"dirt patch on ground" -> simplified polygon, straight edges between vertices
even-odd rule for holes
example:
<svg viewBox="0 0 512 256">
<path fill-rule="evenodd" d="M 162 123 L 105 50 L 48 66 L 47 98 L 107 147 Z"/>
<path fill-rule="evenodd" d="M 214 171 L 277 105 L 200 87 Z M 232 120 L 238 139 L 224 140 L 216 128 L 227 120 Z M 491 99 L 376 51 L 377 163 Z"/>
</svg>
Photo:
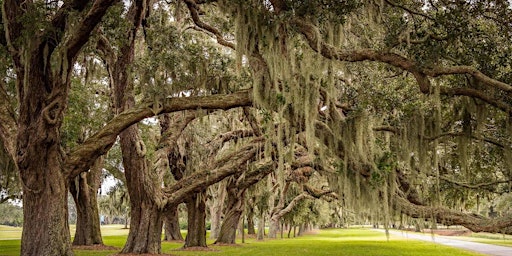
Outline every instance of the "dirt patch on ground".
<svg viewBox="0 0 512 256">
<path fill-rule="evenodd" d="M 183 248 L 175 249 L 175 251 L 219 251 L 217 250 L 212 248 L 206 247 L 186 247 L 188 248 Z"/>
<path fill-rule="evenodd" d="M 421 232 L 426 234 L 431 233 L 433 233 L 437 235 L 448 236 L 468 236 L 472 234 L 472 231 L 465 229 L 435 229 L 433 230 L 429 229 L 425 229 Z M 416 230 L 412 229 L 405 229 L 405 230 L 414 232 Z"/>
<path fill-rule="evenodd" d="M 175 256 L 177 255 L 169 254 L 112 254 L 108 256 L 156 256 L 154 255 L 163 256 Z"/>
<path fill-rule="evenodd" d="M 75 250 L 120 250 L 120 248 L 111 246 L 101 245 L 97 244 L 95 245 L 81 245 L 77 246 L 77 245 L 72 246 L 72 249 Z"/>
<path fill-rule="evenodd" d="M 446 236 L 468 236 L 472 234 L 473 233 L 469 230 L 425 230 L 426 234 L 427 233 L 433 232 L 434 234 Z"/>
<path fill-rule="evenodd" d="M 214 243 L 216 244 L 212 244 L 211 246 L 228 247 L 239 247 L 242 245 L 238 244 L 234 244 L 222 243 Z"/>
</svg>

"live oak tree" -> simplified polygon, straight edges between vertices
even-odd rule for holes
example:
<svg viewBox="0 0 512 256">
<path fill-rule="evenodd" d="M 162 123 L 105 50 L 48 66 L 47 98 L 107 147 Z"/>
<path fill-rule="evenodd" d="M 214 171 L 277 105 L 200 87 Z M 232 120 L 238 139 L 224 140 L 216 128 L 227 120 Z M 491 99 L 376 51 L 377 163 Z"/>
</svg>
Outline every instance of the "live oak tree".
<svg viewBox="0 0 512 256">
<path fill-rule="evenodd" d="M 372 208 L 383 212 L 383 220 L 388 223 L 393 210 L 415 217 L 430 218 L 442 223 L 463 225 L 475 231 L 507 232 L 512 223 L 510 216 L 490 219 L 447 208 L 443 204 L 460 207 L 462 197 L 447 194 L 456 189 L 471 189 L 509 192 L 510 188 L 510 104 L 511 82 L 510 2 L 483 0 L 475 1 L 293 1 L 281 0 L 259 1 L 182 1 L 189 12 L 176 11 L 176 21 L 190 16 L 190 28 L 175 31 L 179 36 L 195 30 L 210 36 L 238 59 L 238 70 L 250 69 L 245 81 L 253 87 L 250 91 L 231 87 L 222 92 L 234 92 L 227 95 L 203 95 L 186 98 L 148 97 L 136 104 L 131 85 L 143 81 L 128 69 L 133 58 L 153 44 L 144 41 L 138 49 L 132 42 L 143 33 L 142 22 L 151 5 L 144 1 L 133 1 L 125 11 L 122 3 L 111 0 L 50 2 L 3 0 L 1 45 L 9 57 L 2 72 L 6 77 L 0 96 L 2 110 L 0 132 L 3 148 L 1 152 L 14 162 L 22 182 L 24 207 L 23 255 L 71 255 L 66 196 L 69 182 L 92 166 L 96 159 L 107 151 L 122 132 L 129 188 L 145 196 L 157 186 L 136 186 L 147 172 L 146 165 L 138 171 L 144 149 L 136 123 L 150 116 L 188 109 L 222 109 L 254 105 L 274 121 L 264 130 L 269 137 L 263 151 L 270 158 L 275 147 L 279 153 L 274 155 L 281 176 L 286 162 L 285 145 L 304 139 L 303 145 L 311 154 L 319 156 L 315 168 L 336 169 L 330 178 L 332 186 L 349 206 L 355 209 Z M 103 37 L 115 47 L 116 55 L 110 65 L 115 97 L 116 115 L 104 126 L 68 152 L 62 151 L 63 127 L 76 60 L 88 42 L 100 47 Z M 194 192 L 237 172 L 237 167 L 256 156 L 262 146 L 255 141 L 233 154 L 229 165 L 219 159 L 211 171 L 217 175 L 194 174 L 162 192 L 158 206 L 148 198 L 133 198 L 134 211 L 146 202 L 158 220 L 157 208 L 176 203 L 184 194 Z M 225 59 L 220 54 L 196 59 L 196 67 L 187 67 L 192 78 L 203 73 L 205 61 Z M 98 27 L 108 10 L 119 22 L 104 23 L 120 29 L 115 33 Z M 159 88 L 150 83 L 140 83 L 140 90 Z M 151 77 L 162 79 L 165 68 L 159 68 Z M 191 87 L 197 88 L 213 82 L 206 79 L 196 84 Z M 158 252 L 156 237 L 154 242 L 147 251 Z M 143 243 L 131 235 L 129 245 Z M 125 37 L 129 39 L 116 45 L 113 40 Z M 170 72 L 167 77 L 172 81 L 179 73 Z"/>
<path fill-rule="evenodd" d="M 12 126 L 2 126 L 2 141 L 13 146 L 8 148 L 17 165 L 23 186 L 24 214 L 24 226 L 21 255 L 71 255 L 69 228 L 67 224 L 67 182 L 82 172 L 87 170 L 97 157 L 105 153 L 122 130 L 146 117 L 155 115 L 151 103 L 137 110 L 133 109 L 117 116 L 101 130 L 65 155 L 61 149 L 61 136 L 60 129 L 66 108 L 73 68 L 77 57 L 83 47 L 88 41 L 96 26 L 114 1 L 96 1 L 90 5 L 88 1 L 65 2 L 61 5 L 35 2 L 2 1 L 3 41 L 12 60 L 19 107 L 15 110 L 11 107 L 4 110 L 8 113 L 18 113 L 17 118 L 11 122 Z M 203 105 L 199 100 L 190 105 L 163 102 L 163 108 L 158 112 L 194 108 Z M 227 106 L 224 100 L 215 102 L 208 100 L 210 104 Z M 241 105 L 251 104 L 248 96 L 237 99 L 246 100 Z"/>
</svg>

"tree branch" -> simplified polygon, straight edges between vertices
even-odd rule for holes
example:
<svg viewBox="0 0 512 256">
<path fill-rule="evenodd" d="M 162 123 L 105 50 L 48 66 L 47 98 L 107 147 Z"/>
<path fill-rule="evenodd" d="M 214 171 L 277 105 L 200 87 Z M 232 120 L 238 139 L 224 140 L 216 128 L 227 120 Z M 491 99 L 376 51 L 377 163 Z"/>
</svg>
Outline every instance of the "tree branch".
<svg viewBox="0 0 512 256">
<path fill-rule="evenodd" d="M 74 59 L 82 48 L 84 44 L 88 42 L 91 33 L 97 25 L 102 19 L 109 7 L 120 0 L 96 0 L 87 14 L 78 26 L 70 36 L 70 38 L 66 45 L 67 52 L 67 56 L 68 60 Z M 142 0 L 137 0 L 135 4 L 136 4 Z"/>
<path fill-rule="evenodd" d="M 180 181 L 165 189 L 162 201 L 158 203 L 163 207 L 170 207 L 179 204 L 190 195 L 204 189 L 210 185 L 214 184 L 236 173 L 244 170 L 247 163 L 254 160 L 262 146 L 261 140 L 257 140 L 241 148 L 237 151 L 229 155 L 218 161 L 221 165 L 214 169 L 194 173 L 181 179 Z"/>
<path fill-rule="evenodd" d="M 388 64 L 409 72 L 413 74 L 419 86 L 421 92 L 427 94 L 431 93 L 431 85 L 428 77 L 439 77 L 439 76 L 463 74 L 468 75 L 490 88 L 495 88 L 507 93 L 512 92 L 512 86 L 497 80 L 490 78 L 473 67 L 465 66 L 444 67 L 440 66 L 432 68 L 425 67 L 421 67 L 416 62 L 394 53 L 376 51 L 371 49 L 366 49 L 350 51 L 343 51 L 322 41 L 318 30 L 315 26 L 300 19 L 294 19 L 292 22 L 304 36 L 310 47 L 315 51 L 321 54 L 326 58 L 335 60 L 352 62 L 371 61 L 375 61 Z M 481 91 L 469 88 L 446 88 L 441 88 L 441 94 L 452 96 L 455 95 L 462 95 L 477 98 L 508 113 L 512 113 L 512 108 L 504 102 L 491 98 Z"/>
<path fill-rule="evenodd" d="M 428 218 L 426 219 L 434 218 L 436 221 L 445 225 L 460 225 L 465 227 L 474 232 L 479 232 L 502 233 L 511 234 L 512 232 L 510 228 L 512 225 L 512 216 L 508 215 L 493 219 L 483 218 L 485 217 L 465 213 L 440 207 L 433 207 L 418 205 L 412 203 L 400 196 L 393 197 L 394 209 L 414 218 Z"/>
<path fill-rule="evenodd" d="M 470 184 L 463 182 L 452 180 L 445 176 L 439 176 L 440 179 L 447 182 L 451 183 L 460 187 L 471 189 L 479 189 L 495 185 L 499 184 L 508 183 L 512 182 L 512 179 L 508 180 L 496 181 L 486 182 L 474 184 Z"/>
<path fill-rule="evenodd" d="M 220 31 L 216 28 L 202 21 L 199 16 L 199 11 L 198 13 L 199 8 L 195 0 L 184 0 L 190 12 L 192 18 L 195 24 L 202 29 L 203 29 L 215 35 L 216 38 L 218 43 L 222 45 L 230 48 L 234 50 L 235 50 L 236 46 L 232 43 L 225 40 Z"/>
<path fill-rule="evenodd" d="M 88 170 L 91 165 L 97 157 L 107 152 L 115 141 L 118 134 L 128 127 L 146 118 L 160 114 L 174 112 L 183 110 L 204 109 L 228 109 L 232 108 L 252 105 L 252 97 L 246 89 L 235 93 L 222 95 L 202 96 L 175 98 L 168 98 L 157 104 L 161 104 L 156 113 L 154 111 L 154 102 L 149 103 L 145 103 L 121 113 L 108 122 L 102 129 L 88 139 L 69 154 L 64 164 L 65 174 L 68 178 L 73 178 L 80 173 Z"/>
</svg>

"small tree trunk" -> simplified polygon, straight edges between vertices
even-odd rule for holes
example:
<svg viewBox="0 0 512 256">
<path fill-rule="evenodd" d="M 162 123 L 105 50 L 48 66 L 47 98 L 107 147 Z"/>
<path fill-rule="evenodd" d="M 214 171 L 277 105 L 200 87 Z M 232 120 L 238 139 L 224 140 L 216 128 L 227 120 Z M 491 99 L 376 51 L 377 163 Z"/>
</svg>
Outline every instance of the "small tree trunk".
<svg viewBox="0 0 512 256">
<path fill-rule="evenodd" d="M 77 220 L 75 236 L 73 241 L 73 245 L 84 245 L 103 244 L 100 228 L 99 213 L 97 199 L 97 192 L 100 185 L 100 177 L 102 165 L 103 162 L 101 156 L 91 168 L 89 172 L 83 173 L 75 178 L 75 182 L 70 182 L 70 193 L 72 194 L 77 210 Z"/>
<path fill-rule="evenodd" d="M 211 222 L 210 239 L 214 239 L 218 238 L 221 227 L 221 219 L 223 212 L 223 208 L 226 195 L 226 191 L 225 182 L 220 182 L 216 190 L 216 196 L 214 196 L 214 198 L 211 208 L 210 206 Z"/>
<path fill-rule="evenodd" d="M 268 237 L 271 238 L 277 238 L 277 233 L 279 230 L 279 220 L 272 218 L 270 222 Z"/>
<path fill-rule="evenodd" d="M 248 230 L 247 234 L 251 235 L 255 235 L 256 234 L 254 222 L 254 210 L 252 207 L 248 207 L 247 212 L 247 222 Z"/>
<path fill-rule="evenodd" d="M 184 240 L 182 236 L 179 224 L 179 217 L 178 208 L 179 207 L 175 206 L 169 210 L 164 213 L 165 235 L 164 240 L 167 241 L 180 241 Z"/>
<path fill-rule="evenodd" d="M 302 236 L 302 235 L 304 231 L 304 224 L 300 224 L 299 227 L 298 233 L 297 236 Z"/>
<path fill-rule="evenodd" d="M 257 236 L 257 240 L 263 240 L 265 235 L 265 222 L 264 213 L 261 213 L 258 223 L 258 229 Z"/>
<path fill-rule="evenodd" d="M 188 230 L 187 235 L 185 241 L 184 248 L 191 247 L 207 247 L 206 242 L 206 222 L 205 224 L 206 214 L 205 191 L 203 191 L 198 193 L 191 196 L 186 202 L 188 214 Z"/>
</svg>

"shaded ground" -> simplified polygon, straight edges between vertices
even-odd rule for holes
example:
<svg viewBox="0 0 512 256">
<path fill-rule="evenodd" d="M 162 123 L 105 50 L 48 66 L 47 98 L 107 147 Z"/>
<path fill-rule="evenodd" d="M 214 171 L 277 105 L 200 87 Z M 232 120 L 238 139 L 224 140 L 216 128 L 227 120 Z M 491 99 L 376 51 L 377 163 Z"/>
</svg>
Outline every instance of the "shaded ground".
<svg viewBox="0 0 512 256">
<path fill-rule="evenodd" d="M 419 240 L 436 243 L 476 252 L 488 255 L 499 256 L 512 256 L 512 248 L 510 247 L 486 244 L 474 242 L 457 240 L 444 237 L 429 235 L 422 234 L 418 233 L 405 232 L 394 230 L 388 230 L 391 235 L 406 237 L 404 238 Z M 378 230 L 384 232 L 384 230 Z"/>
</svg>

